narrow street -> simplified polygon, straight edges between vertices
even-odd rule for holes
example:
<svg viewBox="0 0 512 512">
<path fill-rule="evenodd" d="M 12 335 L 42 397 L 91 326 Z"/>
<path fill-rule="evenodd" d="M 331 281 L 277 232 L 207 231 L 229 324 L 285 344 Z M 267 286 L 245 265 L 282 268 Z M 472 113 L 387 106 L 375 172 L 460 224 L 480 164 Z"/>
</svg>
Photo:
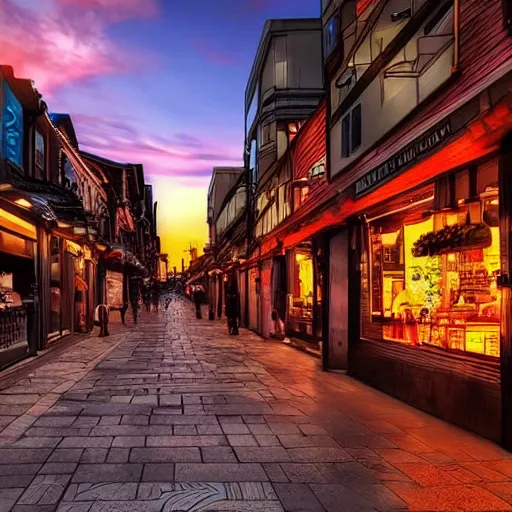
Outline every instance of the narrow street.
<svg viewBox="0 0 512 512">
<path fill-rule="evenodd" d="M 121 511 L 360 512 L 369 511 L 512 511 L 512 455 L 493 444 L 422 413 L 341 374 L 320 372 L 318 360 L 278 342 L 264 341 L 244 329 L 239 337 L 228 337 L 223 323 L 196 320 L 189 304 L 174 302 L 166 313 L 144 313 L 138 326 L 132 329 L 113 326 L 110 338 L 87 337 L 36 367 L 29 366 L 20 378 L 19 371 L 0 380 L 0 511 L 71 511 L 78 512 Z"/>
</svg>

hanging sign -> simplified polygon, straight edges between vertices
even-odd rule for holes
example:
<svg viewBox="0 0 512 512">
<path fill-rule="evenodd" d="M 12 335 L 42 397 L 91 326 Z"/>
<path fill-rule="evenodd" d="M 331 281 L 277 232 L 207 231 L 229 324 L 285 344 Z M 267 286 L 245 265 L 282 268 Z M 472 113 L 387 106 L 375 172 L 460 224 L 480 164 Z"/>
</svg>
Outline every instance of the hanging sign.
<svg viewBox="0 0 512 512">
<path fill-rule="evenodd" d="M 358 180 L 355 184 L 355 195 L 358 196 L 368 192 L 407 167 L 413 164 L 418 160 L 439 147 L 452 135 L 452 127 L 450 119 L 447 119 L 425 134 L 415 140 L 390 158 L 381 165 Z"/>
</svg>

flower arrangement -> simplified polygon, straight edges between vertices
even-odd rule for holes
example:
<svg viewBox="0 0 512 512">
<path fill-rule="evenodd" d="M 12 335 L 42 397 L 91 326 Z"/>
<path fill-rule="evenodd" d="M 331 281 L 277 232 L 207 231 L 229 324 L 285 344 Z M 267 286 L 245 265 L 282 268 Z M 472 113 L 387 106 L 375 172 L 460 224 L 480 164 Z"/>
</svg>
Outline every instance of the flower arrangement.
<svg viewBox="0 0 512 512">
<path fill-rule="evenodd" d="M 422 257 L 448 253 L 449 252 L 456 252 L 462 249 L 466 249 L 470 246 L 487 247 L 492 243 L 492 235 L 488 226 L 484 224 L 472 224 L 461 225 L 457 224 L 450 226 L 446 226 L 442 229 L 434 232 L 430 232 L 423 235 L 413 244 L 412 253 L 413 257 Z"/>
</svg>

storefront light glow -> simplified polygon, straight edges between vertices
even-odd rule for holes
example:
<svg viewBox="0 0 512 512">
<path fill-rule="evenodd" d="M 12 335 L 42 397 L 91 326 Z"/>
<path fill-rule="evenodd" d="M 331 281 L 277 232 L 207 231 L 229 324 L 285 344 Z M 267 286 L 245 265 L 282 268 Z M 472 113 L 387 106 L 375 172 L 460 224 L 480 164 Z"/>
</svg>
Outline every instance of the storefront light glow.
<svg viewBox="0 0 512 512">
<path fill-rule="evenodd" d="M 32 206 L 32 204 L 27 200 L 23 198 L 18 198 L 20 199 L 15 200 L 15 204 L 16 204 L 19 206 L 26 208 L 31 208 Z"/>
</svg>

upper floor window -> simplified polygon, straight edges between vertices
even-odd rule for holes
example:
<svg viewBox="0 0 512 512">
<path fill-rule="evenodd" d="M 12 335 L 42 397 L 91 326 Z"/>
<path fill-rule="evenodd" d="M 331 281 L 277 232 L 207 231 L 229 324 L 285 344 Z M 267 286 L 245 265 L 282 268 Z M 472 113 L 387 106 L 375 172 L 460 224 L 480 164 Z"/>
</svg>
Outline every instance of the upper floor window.
<svg viewBox="0 0 512 512">
<path fill-rule="evenodd" d="M 362 129 L 361 108 L 361 104 L 357 104 L 342 120 L 342 157 L 348 157 L 354 153 L 361 146 L 362 140 Z"/>
<path fill-rule="evenodd" d="M 338 37 L 338 16 L 332 16 L 324 29 L 324 40 L 325 58 L 328 58 L 335 48 L 337 43 Z"/>
<path fill-rule="evenodd" d="M 331 0 L 321 0 L 321 3 L 322 13 L 324 12 L 330 3 Z"/>
<path fill-rule="evenodd" d="M 276 37 L 274 45 L 274 53 L 275 75 L 275 88 L 280 89 L 287 88 L 288 85 L 287 80 L 287 70 L 286 47 L 286 37 Z"/>
<path fill-rule="evenodd" d="M 42 134 L 37 130 L 35 132 L 35 178 L 40 179 L 45 179 L 45 172 L 46 168 L 45 163 L 45 140 Z"/>
<path fill-rule="evenodd" d="M 503 2 L 503 6 L 504 22 L 505 28 L 511 29 L 512 27 L 512 0 L 502 0 Z"/>
</svg>

